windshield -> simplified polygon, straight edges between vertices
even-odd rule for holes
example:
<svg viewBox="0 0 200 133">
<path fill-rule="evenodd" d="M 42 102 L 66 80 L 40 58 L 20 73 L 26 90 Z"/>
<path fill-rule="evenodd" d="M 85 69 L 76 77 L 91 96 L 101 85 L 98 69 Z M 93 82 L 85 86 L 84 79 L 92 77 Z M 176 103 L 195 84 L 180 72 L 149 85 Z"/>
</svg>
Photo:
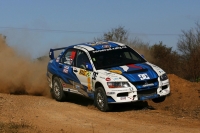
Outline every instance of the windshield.
<svg viewBox="0 0 200 133">
<path fill-rule="evenodd" d="M 146 60 L 142 58 L 139 54 L 132 49 L 126 46 L 118 49 L 110 49 L 90 51 L 90 54 L 93 62 L 97 70 L 100 69 L 104 69 L 114 67 L 125 65 L 132 64 L 134 64 L 146 62 Z"/>
</svg>

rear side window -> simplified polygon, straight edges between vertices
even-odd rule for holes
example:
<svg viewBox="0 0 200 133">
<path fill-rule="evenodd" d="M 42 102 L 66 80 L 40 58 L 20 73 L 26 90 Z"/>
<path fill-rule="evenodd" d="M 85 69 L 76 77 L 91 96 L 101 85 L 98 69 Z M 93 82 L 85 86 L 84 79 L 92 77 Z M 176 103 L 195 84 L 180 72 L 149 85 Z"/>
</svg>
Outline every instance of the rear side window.
<svg viewBox="0 0 200 133">
<path fill-rule="evenodd" d="M 75 49 L 70 49 L 66 51 L 63 55 L 61 59 L 61 63 L 69 65 L 73 65 L 74 59 L 75 59 L 76 51 Z"/>
</svg>

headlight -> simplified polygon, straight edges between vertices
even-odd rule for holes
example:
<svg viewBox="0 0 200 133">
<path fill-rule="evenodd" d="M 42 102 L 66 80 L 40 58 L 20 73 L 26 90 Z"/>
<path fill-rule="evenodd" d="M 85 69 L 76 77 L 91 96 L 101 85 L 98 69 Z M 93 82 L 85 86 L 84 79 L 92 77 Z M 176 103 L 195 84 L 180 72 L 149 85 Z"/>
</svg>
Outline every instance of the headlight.
<svg viewBox="0 0 200 133">
<path fill-rule="evenodd" d="M 111 88 L 123 88 L 130 87 L 129 83 L 127 82 L 107 82 L 108 87 Z"/>
<path fill-rule="evenodd" d="M 164 74 L 160 76 L 160 80 L 163 81 L 168 79 L 166 72 L 165 74 Z"/>
</svg>

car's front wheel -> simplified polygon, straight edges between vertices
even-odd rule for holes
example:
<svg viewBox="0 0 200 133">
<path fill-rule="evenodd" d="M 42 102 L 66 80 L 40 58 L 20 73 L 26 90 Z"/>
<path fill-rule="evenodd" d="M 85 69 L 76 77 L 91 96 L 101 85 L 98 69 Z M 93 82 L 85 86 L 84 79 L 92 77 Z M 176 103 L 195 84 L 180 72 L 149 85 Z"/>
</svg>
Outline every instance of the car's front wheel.
<svg viewBox="0 0 200 133">
<path fill-rule="evenodd" d="M 63 93 L 63 89 L 60 81 L 59 78 L 55 77 L 53 80 L 53 85 L 52 89 L 53 97 L 58 101 L 64 101 L 66 98 L 66 96 L 64 92 Z"/>
<path fill-rule="evenodd" d="M 105 92 L 103 88 L 101 87 L 97 87 L 99 88 L 96 88 L 95 92 L 95 96 L 94 100 L 95 104 L 99 110 L 105 112 L 110 110 L 110 106 L 112 105 L 109 105 L 107 101 L 107 97 Z"/>
</svg>

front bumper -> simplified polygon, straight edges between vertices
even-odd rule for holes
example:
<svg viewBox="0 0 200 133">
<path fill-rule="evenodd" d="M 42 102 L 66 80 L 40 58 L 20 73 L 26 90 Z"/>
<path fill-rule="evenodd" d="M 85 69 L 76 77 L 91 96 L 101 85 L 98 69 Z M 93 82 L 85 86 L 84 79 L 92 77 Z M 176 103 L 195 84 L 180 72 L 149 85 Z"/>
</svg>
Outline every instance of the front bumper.
<svg viewBox="0 0 200 133">
<path fill-rule="evenodd" d="M 137 88 L 135 86 L 131 85 L 131 87 L 123 88 L 119 88 L 111 89 L 107 88 L 106 94 L 107 94 L 108 103 L 123 103 L 130 102 L 143 101 L 152 99 L 160 97 L 169 95 L 170 93 L 170 86 L 168 78 L 167 80 L 161 82 L 160 80 L 159 82 L 159 86 L 155 88 L 146 89 L 142 90 L 137 90 Z"/>
</svg>

